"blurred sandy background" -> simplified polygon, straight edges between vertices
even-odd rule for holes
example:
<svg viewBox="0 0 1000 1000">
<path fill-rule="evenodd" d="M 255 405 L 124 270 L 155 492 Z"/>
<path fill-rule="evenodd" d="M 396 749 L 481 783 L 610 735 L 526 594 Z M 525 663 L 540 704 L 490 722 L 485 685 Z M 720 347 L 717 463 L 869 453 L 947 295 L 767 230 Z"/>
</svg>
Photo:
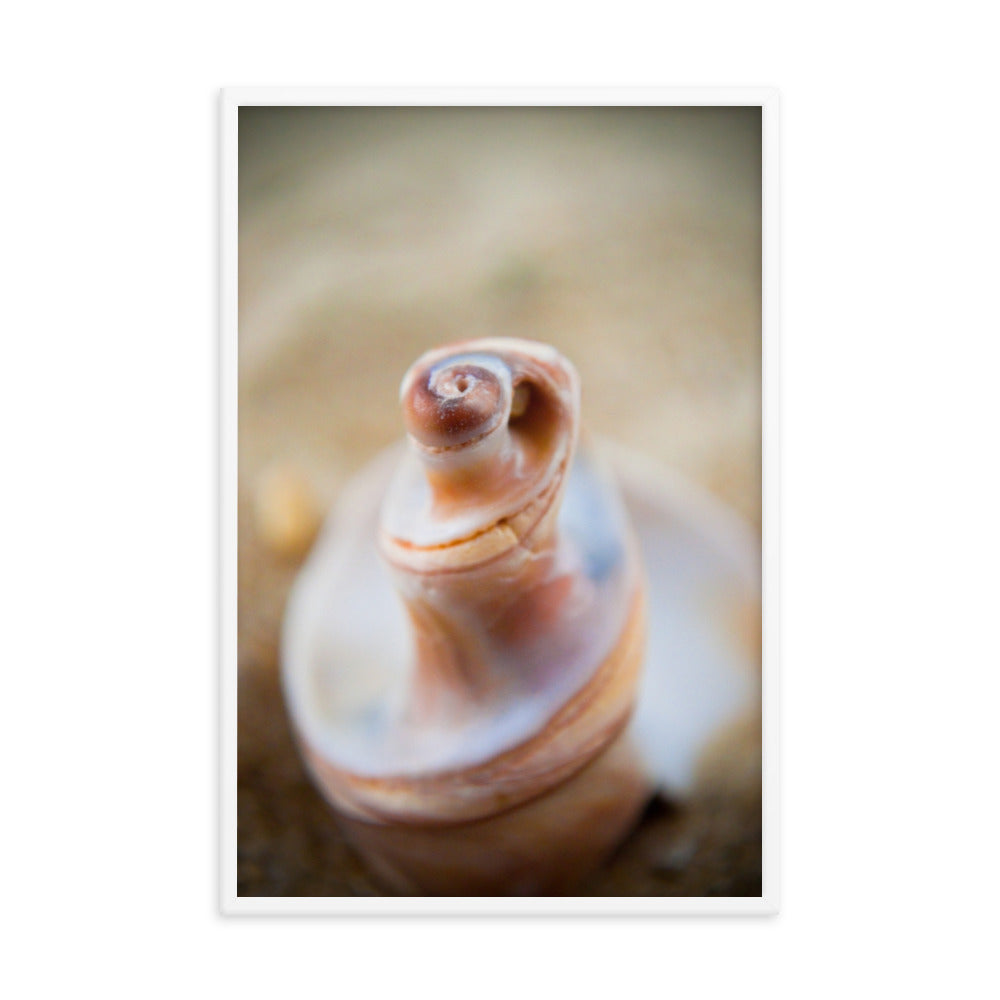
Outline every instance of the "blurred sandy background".
<svg viewBox="0 0 1000 1000">
<path fill-rule="evenodd" d="M 342 842 L 327 808 L 309 783 L 293 750 L 278 686 L 277 646 L 284 601 L 300 560 L 264 544 L 255 510 L 275 468 L 291 469 L 324 510 L 348 477 L 381 448 L 402 437 L 396 394 L 403 372 L 424 349 L 470 336 L 511 335 L 548 341 L 567 355 L 581 372 L 585 426 L 680 469 L 727 501 L 760 530 L 761 295 L 760 112 L 754 108 L 604 109 L 485 108 L 380 109 L 243 108 L 240 113 L 239 354 L 239 893 L 246 895 L 340 895 L 378 892 Z M 581 891 L 594 894 L 756 895 L 760 893 L 759 753 L 745 774 L 707 782 L 699 800 L 683 811 L 658 802 L 612 864 Z"/>
</svg>

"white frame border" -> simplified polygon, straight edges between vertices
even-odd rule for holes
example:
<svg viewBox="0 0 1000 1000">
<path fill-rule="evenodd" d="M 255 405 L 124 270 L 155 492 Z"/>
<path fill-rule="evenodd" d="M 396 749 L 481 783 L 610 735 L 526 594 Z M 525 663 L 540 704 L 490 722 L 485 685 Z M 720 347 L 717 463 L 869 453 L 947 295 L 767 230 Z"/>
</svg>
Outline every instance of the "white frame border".
<svg viewBox="0 0 1000 1000">
<path fill-rule="evenodd" d="M 778 92 L 768 88 L 394 88 L 336 88 L 240 87 L 221 91 L 220 217 L 220 471 L 219 494 L 220 721 L 219 764 L 220 800 L 219 833 L 220 911 L 226 915 L 348 916 L 353 915 L 561 915 L 773 915 L 779 910 L 778 703 L 779 428 L 778 257 Z M 762 544 L 763 704 L 762 897 L 241 897 L 237 895 L 237 669 L 238 225 L 238 112 L 242 106 L 760 106 L 762 110 L 762 446 L 763 518 Z"/>
</svg>

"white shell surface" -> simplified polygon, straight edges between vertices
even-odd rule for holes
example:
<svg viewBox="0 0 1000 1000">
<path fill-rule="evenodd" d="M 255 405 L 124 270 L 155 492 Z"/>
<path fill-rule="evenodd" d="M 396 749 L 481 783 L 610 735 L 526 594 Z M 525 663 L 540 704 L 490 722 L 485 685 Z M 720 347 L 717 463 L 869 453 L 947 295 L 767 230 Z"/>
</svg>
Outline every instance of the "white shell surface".
<svg viewBox="0 0 1000 1000">
<path fill-rule="evenodd" d="M 754 619 L 759 623 L 760 607 L 759 544 L 750 529 L 718 500 L 678 474 L 659 467 L 638 456 L 615 451 L 612 460 L 646 568 L 648 583 L 648 646 L 632 728 L 633 739 L 653 780 L 667 793 L 681 798 L 692 790 L 700 754 L 720 731 L 753 707 L 760 695 L 760 651 L 741 626 Z"/>
<path fill-rule="evenodd" d="M 560 530 L 566 541 L 561 556 L 576 562 L 583 589 L 577 601 L 566 602 L 561 641 L 532 643 L 532 656 L 543 659 L 544 682 L 513 688 L 503 700 L 489 702 L 462 718 L 408 725 L 405 700 L 413 653 L 408 619 L 376 544 L 383 500 L 402 452 L 392 448 L 359 474 L 341 498 L 293 589 L 286 614 L 282 655 L 285 695 L 297 727 L 313 749 L 338 767 L 369 776 L 414 774 L 453 769 L 483 762 L 533 736 L 591 677 L 594 669 L 611 653 L 627 610 L 634 581 L 627 558 L 625 518 L 617 493 L 593 462 L 580 455 L 560 515 Z M 515 676 L 517 664 L 499 661 L 495 666 Z"/>
<path fill-rule="evenodd" d="M 399 692 L 412 655 L 406 615 L 378 553 L 376 541 L 381 503 L 402 451 L 392 448 L 369 465 L 347 488 L 293 589 L 286 614 L 282 653 L 285 695 L 299 731 L 315 749 L 337 765 L 365 773 L 414 773 L 429 768 L 457 766 L 515 745 L 541 726 L 587 678 L 568 678 L 566 687 L 506 709 L 489 720 L 489 734 L 473 731 L 487 722 L 471 720 L 468 728 L 426 733 L 418 744 L 394 745 L 391 736 L 401 706 L 385 693 Z M 715 734 L 754 702 L 759 690 L 759 661 L 735 628 L 741 615 L 759 608 L 758 545 L 740 521 L 711 497 L 679 477 L 604 446 L 599 452 L 613 465 L 648 577 L 649 642 L 632 733 L 652 779 L 668 794 L 682 796 L 691 789 L 699 754 Z M 605 550 L 605 533 L 616 531 L 593 523 L 587 500 L 568 488 L 559 524 L 587 540 L 591 554 Z"/>
</svg>

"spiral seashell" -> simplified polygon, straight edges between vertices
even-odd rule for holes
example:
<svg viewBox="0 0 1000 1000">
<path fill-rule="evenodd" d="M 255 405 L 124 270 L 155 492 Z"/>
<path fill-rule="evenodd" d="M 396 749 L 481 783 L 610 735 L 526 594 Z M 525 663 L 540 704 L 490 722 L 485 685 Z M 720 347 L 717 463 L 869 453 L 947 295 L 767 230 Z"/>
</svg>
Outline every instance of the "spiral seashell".
<svg viewBox="0 0 1000 1000">
<path fill-rule="evenodd" d="M 408 443 L 379 458 L 349 489 L 296 584 L 287 613 L 283 651 L 285 695 L 306 763 L 355 847 L 396 892 L 479 895 L 565 893 L 605 858 L 631 829 L 655 787 L 690 781 L 701 747 L 746 701 L 754 685 L 737 668 L 723 675 L 709 662 L 708 689 L 685 696 L 693 714 L 663 733 L 680 704 L 669 682 L 651 687 L 645 739 L 631 726 L 646 652 L 648 587 L 624 504 L 607 471 L 593 452 L 577 449 L 581 391 L 574 367 L 549 346 L 500 338 L 461 343 L 423 355 L 404 376 L 400 396 Z M 662 491 L 633 491 L 646 520 L 677 523 L 676 504 L 663 506 Z M 670 661 L 678 650 L 655 650 Z"/>
</svg>

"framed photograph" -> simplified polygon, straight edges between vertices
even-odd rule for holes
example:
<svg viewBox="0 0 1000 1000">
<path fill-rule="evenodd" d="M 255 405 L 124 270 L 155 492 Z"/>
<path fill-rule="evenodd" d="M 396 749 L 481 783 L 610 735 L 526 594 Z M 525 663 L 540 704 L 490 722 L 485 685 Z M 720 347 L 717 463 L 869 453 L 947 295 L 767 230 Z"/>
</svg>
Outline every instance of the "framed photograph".
<svg viewBox="0 0 1000 1000">
<path fill-rule="evenodd" d="M 226 914 L 474 913 L 773 914 L 778 906 L 776 615 L 777 610 L 777 95 L 759 90 L 234 90 L 222 93 L 221 347 L 221 907 Z"/>
</svg>

